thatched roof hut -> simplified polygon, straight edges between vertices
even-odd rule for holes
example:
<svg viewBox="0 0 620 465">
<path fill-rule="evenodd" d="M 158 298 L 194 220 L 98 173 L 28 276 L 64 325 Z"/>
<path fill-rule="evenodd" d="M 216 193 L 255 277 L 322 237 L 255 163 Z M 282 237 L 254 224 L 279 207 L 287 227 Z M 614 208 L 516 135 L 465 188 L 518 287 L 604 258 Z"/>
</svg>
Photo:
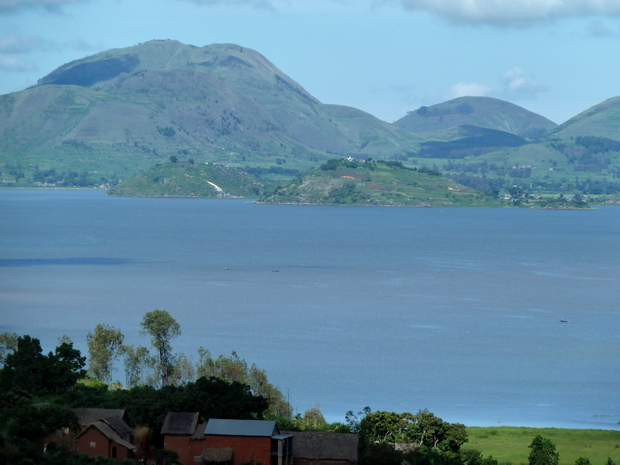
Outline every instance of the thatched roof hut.
<svg viewBox="0 0 620 465">
<path fill-rule="evenodd" d="M 296 465 L 301 465 L 310 464 L 314 465 L 323 464 L 357 464 L 358 460 L 358 434 L 345 434 L 307 431 L 302 432 L 282 432 L 293 435 L 293 460 Z"/>
</svg>

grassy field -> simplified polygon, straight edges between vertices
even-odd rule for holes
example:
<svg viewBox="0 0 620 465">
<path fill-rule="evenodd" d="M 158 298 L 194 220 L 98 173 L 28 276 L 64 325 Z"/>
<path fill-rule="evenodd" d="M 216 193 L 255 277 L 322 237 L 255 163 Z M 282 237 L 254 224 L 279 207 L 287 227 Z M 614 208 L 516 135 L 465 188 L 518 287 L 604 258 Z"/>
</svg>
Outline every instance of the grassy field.
<svg viewBox="0 0 620 465">
<path fill-rule="evenodd" d="M 551 440 L 556 446 L 561 465 L 573 465 L 578 457 L 587 457 L 593 465 L 606 465 L 609 456 L 616 464 L 620 464 L 620 427 L 617 431 L 547 428 L 509 427 L 467 427 L 469 442 L 464 445 L 464 449 L 472 448 L 481 451 L 485 457 L 491 455 L 501 464 L 511 464 L 516 465 L 528 463 L 529 446 L 536 435 L 540 435 L 544 438 Z"/>
</svg>

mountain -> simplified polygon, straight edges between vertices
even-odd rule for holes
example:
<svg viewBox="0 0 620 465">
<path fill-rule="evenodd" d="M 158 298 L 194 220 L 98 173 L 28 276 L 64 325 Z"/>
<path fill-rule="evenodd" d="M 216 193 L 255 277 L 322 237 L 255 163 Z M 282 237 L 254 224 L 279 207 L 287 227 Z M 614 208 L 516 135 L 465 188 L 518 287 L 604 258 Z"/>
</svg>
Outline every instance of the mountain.
<svg viewBox="0 0 620 465">
<path fill-rule="evenodd" d="M 423 134 L 440 138 L 445 131 L 460 126 L 472 126 L 505 132 L 528 139 L 539 137 L 557 126 L 550 120 L 511 103 L 494 98 L 484 97 L 462 97 L 428 107 L 424 106 L 408 114 L 393 124 L 416 134 Z"/>
<path fill-rule="evenodd" d="M 368 114 L 352 108 L 323 104 L 256 51 L 231 44 L 217 44 L 198 48 L 175 41 L 152 41 L 131 47 L 111 50 L 65 64 L 40 80 L 35 87 L 0 97 L 0 149 L 7 164 L 38 165 L 40 169 L 72 170 L 104 173 L 113 177 L 125 177 L 174 156 L 187 156 L 206 161 L 243 165 L 274 165 L 277 159 L 287 161 L 289 167 L 308 169 L 312 164 L 335 155 L 382 156 L 405 156 L 418 148 L 416 137 Z"/>
<path fill-rule="evenodd" d="M 505 101 L 484 97 L 464 97 L 412 111 L 392 125 L 356 108 L 322 103 L 257 51 L 232 44 L 219 44 L 197 47 L 170 40 L 156 40 L 126 48 L 109 50 L 65 64 L 43 78 L 33 87 L 0 97 L 0 179 L 3 185 L 109 186 L 173 158 L 202 166 L 209 163 L 244 169 L 265 178 L 291 178 L 333 157 L 403 161 L 408 167 L 427 167 L 441 170 L 476 189 L 505 190 L 519 183 L 541 192 L 577 192 L 606 195 L 620 192 L 620 153 L 614 143 L 620 140 L 620 96 L 606 101 L 558 126 L 541 116 Z"/>
<path fill-rule="evenodd" d="M 292 182 L 261 198 L 259 203 L 310 205 L 354 205 L 377 206 L 497 206 L 505 205 L 495 196 L 485 195 L 468 188 L 442 176 L 439 172 L 426 168 L 421 169 L 404 167 L 400 161 L 361 161 L 342 159 L 331 159 Z"/>
<path fill-rule="evenodd" d="M 605 137 L 617 140 L 620 140 L 620 97 L 614 97 L 607 100 L 586 110 L 557 127 L 548 134 L 549 138 L 570 139 L 577 136 L 586 136 Z"/>
</svg>

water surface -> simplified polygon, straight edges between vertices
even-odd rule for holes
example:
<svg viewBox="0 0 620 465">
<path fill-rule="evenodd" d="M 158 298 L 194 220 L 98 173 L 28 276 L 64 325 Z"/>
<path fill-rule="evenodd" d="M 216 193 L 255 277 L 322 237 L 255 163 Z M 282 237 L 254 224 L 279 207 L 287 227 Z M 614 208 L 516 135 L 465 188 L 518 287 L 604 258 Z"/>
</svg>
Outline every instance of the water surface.
<svg viewBox="0 0 620 465">
<path fill-rule="evenodd" d="M 138 331 L 143 314 L 156 308 L 168 310 L 181 324 L 182 336 L 173 346 L 196 359 L 199 345 L 216 355 L 233 351 L 267 371 L 269 379 L 280 386 L 300 413 L 317 404 L 330 421 L 342 420 L 346 411 L 370 406 L 373 410 L 410 411 L 426 408 L 447 421 L 476 425 L 508 425 L 617 428 L 620 414 L 617 394 L 620 387 L 619 348 L 620 208 L 607 207 L 589 211 L 562 211 L 465 208 L 313 207 L 255 205 L 239 200 L 106 198 L 99 190 L 0 190 L 0 330 L 40 337 L 45 350 L 51 350 L 65 333 L 86 353 L 85 335 L 101 322 L 121 328 L 130 344 L 148 344 Z"/>
</svg>

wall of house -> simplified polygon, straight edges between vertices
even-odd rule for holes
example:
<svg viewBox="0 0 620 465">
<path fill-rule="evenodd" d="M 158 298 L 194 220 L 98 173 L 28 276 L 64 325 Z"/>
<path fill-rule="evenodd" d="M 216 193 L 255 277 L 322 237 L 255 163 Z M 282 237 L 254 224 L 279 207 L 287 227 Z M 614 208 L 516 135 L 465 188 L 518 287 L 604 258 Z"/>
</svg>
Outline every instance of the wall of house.
<svg viewBox="0 0 620 465">
<path fill-rule="evenodd" d="M 206 435 L 203 444 L 203 449 L 208 448 L 227 448 L 229 447 L 233 449 L 233 458 L 232 465 L 239 465 L 253 460 L 255 464 L 272 465 L 271 450 L 271 437 L 250 437 L 232 436 Z"/>
<path fill-rule="evenodd" d="M 195 456 L 199 456 L 205 448 L 205 440 L 200 440 L 190 439 L 190 435 L 164 435 L 164 448 L 176 452 L 179 456 L 178 462 L 184 465 L 195 465 L 194 458 Z"/>
<path fill-rule="evenodd" d="M 96 429 L 91 427 L 77 439 L 77 449 L 79 452 L 88 454 L 91 458 L 97 455 L 102 455 L 109 458 L 109 439 Z"/>
<path fill-rule="evenodd" d="M 112 458 L 114 454 L 112 449 L 116 447 L 116 454 L 115 459 L 120 460 L 132 458 L 132 451 L 110 440 L 98 430 L 95 428 L 90 428 L 76 440 L 76 447 L 79 452 L 88 454 L 92 458 L 97 455 L 101 455 L 107 457 Z"/>
</svg>

